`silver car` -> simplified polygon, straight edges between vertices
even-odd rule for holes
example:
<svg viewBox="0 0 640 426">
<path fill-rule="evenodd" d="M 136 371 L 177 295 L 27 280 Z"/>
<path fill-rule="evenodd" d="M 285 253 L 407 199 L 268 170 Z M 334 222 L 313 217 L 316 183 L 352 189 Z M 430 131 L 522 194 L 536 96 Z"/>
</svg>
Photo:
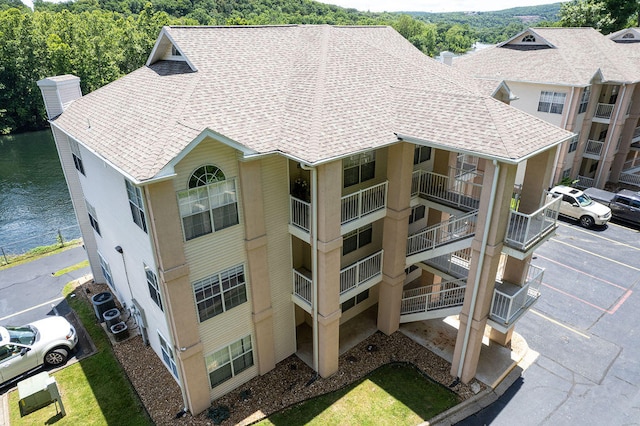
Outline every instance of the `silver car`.
<svg viewBox="0 0 640 426">
<path fill-rule="evenodd" d="M 11 326 L 0 327 L 0 384 L 11 380 L 42 365 L 56 366 L 65 364 L 79 340 L 75 328 L 63 317 L 55 316 L 39 320 L 26 325 L 17 327 Z"/>
</svg>

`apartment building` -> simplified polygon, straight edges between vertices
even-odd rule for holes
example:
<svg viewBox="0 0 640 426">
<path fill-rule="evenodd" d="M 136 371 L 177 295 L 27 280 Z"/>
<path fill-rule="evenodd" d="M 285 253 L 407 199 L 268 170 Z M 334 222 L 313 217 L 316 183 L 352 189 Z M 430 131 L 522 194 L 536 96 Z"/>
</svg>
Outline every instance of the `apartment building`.
<svg viewBox="0 0 640 426">
<path fill-rule="evenodd" d="M 590 28 L 531 28 L 498 45 L 456 58 L 453 62 L 454 67 L 483 79 L 505 81 L 517 98 L 510 105 L 578 135 L 559 152 L 551 185 L 565 179 L 576 180 L 579 187 L 604 187 L 607 182 L 640 186 L 640 98 L 636 88 L 640 77 L 635 44 L 615 42 L 629 41 L 635 32 L 624 31 L 609 38 Z"/>
<path fill-rule="evenodd" d="M 515 323 L 537 299 L 543 271 L 529 264 L 533 251 L 555 232 L 558 202 L 544 203 L 544 182 L 550 180 L 556 151 L 574 135 L 485 94 L 490 90 L 457 70 L 426 57 L 391 28 L 289 25 L 254 27 L 163 27 L 145 67 L 82 97 L 77 76 L 48 77 L 39 82 L 95 280 L 107 283 L 119 300 L 133 312 L 148 341 L 182 388 L 186 406 L 193 414 L 203 411 L 216 399 L 296 353 L 324 378 L 338 369 L 341 326 L 374 309 L 379 330 L 390 335 L 404 322 L 459 315 L 460 325 L 450 374 L 466 382 L 474 378 L 486 325 L 495 343 L 508 344 Z M 527 162 L 519 205 L 512 204 L 512 192 L 519 163 Z M 498 83 L 489 92 L 508 100 L 506 88 Z M 303 351 L 307 335 L 311 335 L 311 351 Z"/>
</svg>

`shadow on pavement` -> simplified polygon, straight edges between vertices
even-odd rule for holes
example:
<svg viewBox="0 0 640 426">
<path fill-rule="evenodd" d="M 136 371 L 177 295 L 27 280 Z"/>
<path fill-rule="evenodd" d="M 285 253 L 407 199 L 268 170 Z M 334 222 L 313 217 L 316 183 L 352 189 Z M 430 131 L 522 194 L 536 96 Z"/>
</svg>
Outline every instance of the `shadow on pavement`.
<svg viewBox="0 0 640 426">
<path fill-rule="evenodd" d="M 455 426 L 467 426 L 488 425 L 492 423 L 498 416 L 523 385 L 524 381 L 521 375 L 515 381 L 495 402 L 478 412 L 455 424 Z"/>
</svg>

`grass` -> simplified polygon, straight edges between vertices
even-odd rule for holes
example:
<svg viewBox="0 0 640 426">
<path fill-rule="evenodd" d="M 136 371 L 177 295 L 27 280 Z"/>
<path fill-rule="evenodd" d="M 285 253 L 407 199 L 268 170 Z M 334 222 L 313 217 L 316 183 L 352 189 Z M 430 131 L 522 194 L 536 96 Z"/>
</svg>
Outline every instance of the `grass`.
<svg viewBox="0 0 640 426">
<path fill-rule="evenodd" d="M 5 256 L 0 253 L 0 270 L 5 269 L 32 261 L 36 258 L 44 257 L 64 251 L 78 246 L 82 244 L 82 240 L 78 239 L 63 243 L 63 244 L 58 243 L 50 245 L 36 247 L 22 254 L 16 255 L 12 255 L 8 254 Z"/>
<path fill-rule="evenodd" d="M 56 380 L 66 412 L 66 417 L 57 417 L 54 403 L 48 406 L 21 418 L 18 407 L 19 396 L 17 391 L 12 391 L 9 395 L 10 421 L 12 426 L 41 424 L 76 425 L 151 425 L 152 423 L 121 367 L 114 356 L 107 336 L 96 320 L 94 311 L 89 302 L 81 297 L 71 297 L 72 286 L 68 285 L 63 292 L 69 304 L 75 311 L 97 348 L 96 353 L 53 374 Z"/>
<path fill-rule="evenodd" d="M 448 389 L 424 376 L 416 367 L 405 364 L 388 364 L 376 370 L 364 378 L 340 390 L 308 400 L 269 417 L 258 424 L 263 425 L 364 425 L 412 425 L 419 424 L 443 412 L 459 403 L 457 395 Z"/>
<path fill-rule="evenodd" d="M 57 271 L 52 274 L 55 277 L 57 277 L 76 270 L 84 268 L 89 266 L 89 262 L 90 261 L 86 260 L 84 261 L 76 264 L 63 269 Z"/>
</svg>

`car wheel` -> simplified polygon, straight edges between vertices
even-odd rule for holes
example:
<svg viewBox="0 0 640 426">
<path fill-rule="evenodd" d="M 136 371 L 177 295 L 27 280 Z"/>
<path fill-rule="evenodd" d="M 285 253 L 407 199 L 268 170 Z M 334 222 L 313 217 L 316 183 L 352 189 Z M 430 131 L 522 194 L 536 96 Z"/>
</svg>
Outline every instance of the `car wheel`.
<svg viewBox="0 0 640 426">
<path fill-rule="evenodd" d="M 54 348 L 46 353 L 44 359 L 45 364 L 52 366 L 57 366 L 65 364 L 68 358 L 69 352 L 66 348 Z"/>
<path fill-rule="evenodd" d="M 595 222 L 593 218 L 585 215 L 580 218 L 580 224 L 585 228 L 591 228 L 594 224 Z"/>
</svg>

